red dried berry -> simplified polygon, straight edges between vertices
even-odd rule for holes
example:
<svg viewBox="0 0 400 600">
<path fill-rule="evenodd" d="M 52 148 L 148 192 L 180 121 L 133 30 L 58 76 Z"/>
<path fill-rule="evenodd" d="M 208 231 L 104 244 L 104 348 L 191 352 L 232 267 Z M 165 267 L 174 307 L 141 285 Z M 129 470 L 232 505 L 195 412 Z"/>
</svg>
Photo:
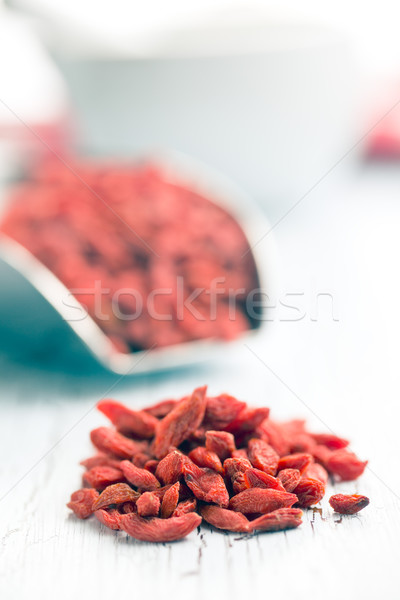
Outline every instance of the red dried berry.
<svg viewBox="0 0 400 600">
<path fill-rule="evenodd" d="M 119 530 L 119 512 L 115 509 L 106 510 L 102 509 L 99 509 L 94 512 L 94 516 L 103 524 L 107 527 L 113 530 Z"/>
<path fill-rule="evenodd" d="M 244 472 L 244 479 L 247 487 L 256 487 L 268 489 L 268 488 L 281 490 L 282 491 L 289 491 L 284 488 L 280 480 L 264 472 L 254 468 L 251 468 Z"/>
<path fill-rule="evenodd" d="M 302 508 L 306 508 L 310 506 L 318 503 L 323 497 L 325 493 L 325 486 L 320 480 L 302 477 L 298 485 L 294 490 L 294 494 L 296 494 L 298 498 L 297 506 Z"/>
<path fill-rule="evenodd" d="M 113 504 L 121 504 L 127 502 L 135 502 L 138 498 L 140 494 L 132 489 L 130 486 L 124 483 L 118 483 L 109 486 L 103 491 L 97 499 L 93 506 L 93 509 L 96 510 L 106 507 Z"/>
<path fill-rule="evenodd" d="M 328 433 L 313 434 L 310 434 L 313 439 L 317 445 L 323 445 L 331 450 L 335 450 L 344 448 L 349 445 L 349 441 L 343 438 L 338 437 L 334 434 Z"/>
<path fill-rule="evenodd" d="M 160 509 L 160 500 L 156 495 L 151 492 L 144 492 L 139 498 L 136 503 L 137 513 L 142 517 L 157 517 Z"/>
<path fill-rule="evenodd" d="M 299 470 L 301 474 L 305 471 L 308 466 L 313 462 L 313 458 L 311 455 L 303 453 L 295 453 L 280 458 L 279 460 L 278 469 L 279 471 L 290 468 Z"/>
<path fill-rule="evenodd" d="M 202 467 L 213 469 L 222 475 L 224 472 L 221 462 L 217 454 L 214 452 L 207 450 L 207 448 L 203 446 L 198 446 L 189 452 L 188 456 L 197 466 Z"/>
<path fill-rule="evenodd" d="M 197 502 L 195 498 L 191 498 L 193 499 L 188 499 L 178 503 L 178 504 L 172 516 L 174 517 L 176 516 L 180 516 L 189 512 L 191 512 L 195 511 L 197 506 Z"/>
<path fill-rule="evenodd" d="M 254 467 L 264 472 L 273 476 L 276 474 L 279 462 L 279 456 L 272 447 L 263 440 L 254 438 L 248 442 L 248 455 L 250 461 Z"/>
<path fill-rule="evenodd" d="M 207 425 L 208 429 L 222 430 L 223 429 L 238 417 L 242 410 L 246 407 L 246 403 L 238 400 L 234 397 L 227 394 L 220 394 L 219 396 L 207 398 L 206 408 L 205 412 L 204 421 Z"/>
<path fill-rule="evenodd" d="M 330 497 L 329 502 L 332 508 L 337 512 L 341 514 L 347 514 L 351 515 L 357 513 L 367 506 L 370 502 L 368 497 L 361 495 L 355 494 L 353 495 L 337 494 Z"/>
<path fill-rule="evenodd" d="M 173 450 L 167 454 L 164 458 L 159 461 L 155 474 L 157 478 L 164 484 L 168 484 L 177 482 L 183 474 L 183 469 L 184 465 L 187 460 L 187 457 L 177 450 Z"/>
<path fill-rule="evenodd" d="M 236 435 L 243 433 L 251 432 L 255 431 L 260 424 L 269 416 L 269 408 L 251 408 L 245 407 L 233 421 L 226 426 L 226 430 L 235 434 Z"/>
<path fill-rule="evenodd" d="M 245 458 L 231 458 L 225 460 L 223 466 L 227 477 L 230 479 L 233 491 L 236 494 L 244 490 L 248 487 L 246 482 L 244 478 L 244 474 L 248 469 L 252 468 L 250 461 Z"/>
<path fill-rule="evenodd" d="M 210 469 L 205 469 L 197 467 L 195 464 L 187 462 L 184 466 L 184 476 L 186 484 L 192 491 L 196 498 L 202 501 L 217 504 L 223 507 L 227 507 L 229 503 L 229 495 L 222 477 L 217 473 Z"/>
<path fill-rule="evenodd" d="M 120 459 L 112 459 L 109 455 L 103 453 L 99 453 L 82 461 L 79 463 L 88 470 L 94 467 L 99 466 L 110 466 L 115 468 L 119 468 Z"/>
<path fill-rule="evenodd" d="M 284 488 L 287 492 L 292 492 L 297 486 L 301 478 L 300 470 L 296 469 L 284 469 L 278 472 L 277 478 L 281 481 Z"/>
<path fill-rule="evenodd" d="M 124 482 L 125 478 L 123 473 L 121 469 L 117 469 L 113 467 L 103 466 L 97 466 L 99 467 L 94 467 L 83 474 L 82 479 L 84 485 L 90 487 L 94 488 L 98 490 L 103 490 L 110 485 L 117 483 Z"/>
<path fill-rule="evenodd" d="M 145 412 L 157 418 L 163 418 L 178 404 L 179 400 L 172 399 L 168 399 L 160 402 L 152 406 L 143 409 Z"/>
<path fill-rule="evenodd" d="M 250 522 L 250 526 L 253 531 L 261 531 L 268 532 L 284 530 L 298 527 L 302 522 L 302 510 L 295 508 L 282 508 L 263 515 Z"/>
<path fill-rule="evenodd" d="M 369 461 L 362 461 L 353 453 L 345 449 L 341 449 L 332 452 L 327 460 L 325 465 L 329 472 L 337 476 L 344 481 L 350 481 L 355 479 L 362 475 L 368 462 Z"/>
<path fill-rule="evenodd" d="M 326 470 L 321 464 L 317 463 L 313 463 L 308 466 L 303 475 L 307 478 L 316 479 L 320 481 L 325 485 L 327 485 L 329 477 Z"/>
<path fill-rule="evenodd" d="M 104 427 L 99 427 L 91 432 L 90 436 L 92 442 L 99 450 L 115 457 L 126 458 L 130 458 L 135 454 L 146 448 L 146 444 L 144 445 L 140 442 L 136 442 L 124 436 L 110 428 Z"/>
<path fill-rule="evenodd" d="M 99 495 L 96 489 L 90 488 L 85 488 L 74 492 L 71 496 L 70 502 L 67 505 L 75 514 L 79 519 L 84 519 L 90 516 L 93 512 L 93 505 L 97 499 Z"/>
<path fill-rule="evenodd" d="M 205 434 L 205 443 L 207 450 L 216 453 L 222 462 L 233 454 L 232 453 L 236 451 L 235 439 L 232 433 L 222 431 L 212 430 L 208 430 Z"/>
<path fill-rule="evenodd" d="M 128 434 L 140 439 L 153 437 L 158 424 L 158 420 L 150 414 L 143 411 L 134 411 L 115 401 L 107 399 L 101 401 L 97 404 L 97 408 L 111 421 L 120 432 Z"/>
<path fill-rule="evenodd" d="M 229 506 L 232 510 L 241 512 L 247 514 L 262 513 L 271 512 L 280 508 L 290 507 L 297 502 L 297 496 L 289 493 L 273 489 L 249 488 L 232 497 L 230 501 Z"/>
<path fill-rule="evenodd" d="M 161 506 L 161 517 L 166 519 L 172 516 L 177 507 L 179 499 L 180 484 L 177 482 L 168 489 L 164 495 Z"/>
<path fill-rule="evenodd" d="M 137 467 L 129 461 L 125 460 L 120 463 L 121 469 L 126 479 L 134 486 L 143 490 L 151 491 L 161 486 L 156 477 L 148 470 Z"/>
<path fill-rule="evenodd" d="M 170 446 L 178 446 L 186 439 L 197 429 L 203 419 L 206 405 L 206 392 L 207 386 L 201 388 L 197 388 L 190 397 L 182 401 L 165 417 L 160 422 L 153 443 L 153 449 L 154 455 L 158 458 L 163 458 L 168 452 Z"/>
<path fill-rule="evenodd" d="M 245 533 L 250 531 L 250 523 L 244 514 L 213 505 L 206 505 L 201 507 L 201 515 L 205 521 L 219 529 L 235 532 L 243 532 Z"/>
<path fill-rule="evenodd" d="M 154 518 L 150 519 L 143 518 L 135 514 L 121 515 L 119 519 L 120 528 L 134 538 L 142 541 L 155 542 L 171 542 L 185 537 L 200 525 L 202 519 L 196 512 L 191 512 L 180 516 L 167 519 Z"/>
</svg>

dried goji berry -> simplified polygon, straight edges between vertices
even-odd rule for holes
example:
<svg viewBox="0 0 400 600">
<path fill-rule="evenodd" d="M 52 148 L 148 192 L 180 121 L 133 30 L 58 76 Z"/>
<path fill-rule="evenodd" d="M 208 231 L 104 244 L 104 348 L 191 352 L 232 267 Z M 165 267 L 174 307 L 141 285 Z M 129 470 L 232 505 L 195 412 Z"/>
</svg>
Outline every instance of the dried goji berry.
<svg viewBox="0 0 400 600">
<path fill-rule="evenodd" d="M 229 503 L 229 495 L 223 479 L 219 474 L 212 470 L 198 467 L 193 463 L 187 462 L 184 466 L 184 476 L 186 484 L 192 491 L 196 498 L 203 501 L 217 504 L 223 507 L 227 507 Z"/>
<path fill-rule="evenodd" d="M 253 432 L 269 415 L 269 408 L 253 408 L 245 407 L 240 412 L 238 416 L 230 423 L 226 426 L 226 430 L 237 435 L 240 433 Z"/>
<path fill-rule="evenodd" d="M 143 410 L 153 416 L 157 418 L 162 418 L 166 416 L 177 404 L 180 400 L 172 399 L 169 399 L 158 402 L 157 404 L 151 406 L 144 409 Z"/>
<path fill-rule="evenodd" d="M 187 457 L 177 450 L 173 450 L 167 454 L 164 458 L 159 461 L 155 473 L 156 477 L 164 484 L 174 483 L 178 481 L 183 474 L 183 468 L 186 461 Z"/>
<path fill-rule="evenodd" d="M 147 445 L 127 438 L 111 428 L 103 427 L 99 427 L 91 432 L 90 436 L 93 444 L 101 451 L 110 454 L 115 457 L 126 458 L 131 458 L 135 453 L 140 452 L 147 447 Z"/>
<path fill-rule="evenodd" d="M 125 460 L 120 462 L 120 467 L 126 479 L 134 486 L 143 490 L 150 491 L 160 487 L 160 483 L 156 477 L 148 470 L 137 467 L 130 461 Z"/>
<path fill-rule="evenodd" d="M 335 450 L 344 448 L 349 445 L 349 441 L 343 438 L 341 438 L 331 433 L 324 433 L 316 434 L 312 433 L 310 434 L 316 444 L 325 446 L 331 450 Z"/>
<path fill-rule="evenodd" d="M 150 414 L 143 411 L 134 411 L 113 400 L 108 399 L 100 401 L 96 407 L 110 420 L 121 433 L 126 433 L 140 439 L 145 438 L 150 438 L 154 436 L 158 420 Z"/>
<path fill-rule="evenodd" d="M 329 502 L 332 508 L 337 512 L 341 514 L 353 514 L 357 513 L 368 505 L 370 501 L 368 497 L 361 495 L 355 494 L 353 495 L 337 494 L 330 497 Z"/>
<path fill-rule="evenodd" d="M 269 418 L 262 421 L 255 433 L 262 439 L 269 443 L 280 456 L 283 456 L 290 453 L 290 442 L 288 437 L 285 433 L 283 429 L 279 424 L 272 421 Z"/>
<path fill-rule="evenodd" d="M 303 475 L 307 478 L 316 479 L 320 481 L 325 485 L 328 483 L 329 476 L 326 470 L 321 464 L 317 463 L 311 463 L 305 470 Z"/>
<path fill-rule="evenodd" d="M 325 465 L 329 472 L 337 476 L 344 481 L 349 481 L 358 478 L 364 471 L 368 461 L 362 461 L 353 453 L 345 449 L 341 449 L 332 452 L 326 462 Z"/>
<path fill-rule="evenodd" d="M 88 470 L 96 466 L 110 466 L 115 468 L 119 468 L 119 464 L 120 460 L 111 458 L 109 455 L 103 453 L 99 453 L 87 459 L 81 461 L 80 464 Z"/>
<path fill-rule="evenodd" d="M 119 516 L 119 522 L 120 528 L 136 539 L 151 542 L 168 542 L 177 540 L 186 536 L 200 525 L 202 519 L 196 512 L 190 512 L 177 517 L 172 517 L 168 519 L 153 518 L 149 519 L 144 518 L 134 513 Z"/>
<path fill-rule="evenodd" d="M 105 466 L 97 466 L 99 467 L 94 467 L 83 474 L 82 479 L 84 485 L 99 490 L 104 490 L 108 486 L 117 483 L 124 482 L 125 477 L 121 469 L 117 469 L 113 467 Z"/>
<path fill-rule="evenodd" d="M 150 492 L 145 492 L 141 494 L 136 503 L 137 512 L 139 516 L 146 517 L 155 517 L 158 515 L 160 508 L 160 499 L 154 493 Z"/>
<path fill-rule="evenodd" d="M 203 446 L 198 446 L 189 452 L 188 456 L 197 466 L 201 467 L 205 467 L 213 469 L 221 474 L 225 473 L 220 460 L 216 453 L 209 450 Z"/>
<path fill-rule="evenodd" d="M 202 421 L 204 416 L 206 404 L 206 385 L 201 388 L 197 388 L 190 397 L 182 401 L 170 412 L 159 423 L 153 443 L 153 452 L 157 458 L 161 458 L 165 456 L 171 446 L 179 446 L 191 433 L 195 431 Z"/>
<path fill-rule="evenodd" d="M 227 458 L 232 456 L 232 453 L 236 451 L 235 439 L 232 433 L 222 431 L 212 430 L 208 430 L 205 434 L 205 445 L 208 450 L 217 454 L 221 461 L 223 461 Z"/>
<path fill-rule="evenodd" d="M 213 505 L 206 505 L 201 507 L 201 516 L 210 524 L 217 528 L 234 532 L 250 532 L 250 523 L 244 514 Z"/>
<path fill-rule="evenodd" d="M 230 498 L 229 506 L 232 510 L 241 512 L 245 514 L 264 513 L 273 511 L 279 508 L 290 507 L 298 500 L 297 495 L 273 489 L 249 488 Z"/>
<path fill-rule="evenodd" d="M 197 506 L 197 502 L 195 498 L 191 498 L 193 499 L 189 499 L 179 502 L 172 516 L 180 516 L 189 512 L 191 512 L 195 511 Z"/>
<path fill-rule="evenodd" d="M 279 460 L 278 469 L 279 471 L 290 468 L 292 469 L 296 469 L 303 473 L 308 466 L 313 462 L 313 458 L 311 455 L 302 453 L 295 453 L 280 458 Z"/>
<path fill-rule="evenodd" d="M 90 488 L 86 488 L 75 491 L 71 496 L 70 502 L 67 505 L 75 514 L 79 519 L 84 519 L 90 516 L 93 512 L 93 505 L 97 499 L 99 495 L 96 489 Z"/>
<path fill-rule="evenodd" d="M 223 429 L 230 423 L 235 420 L 246 406 L 245 402 L 239 400 L 234 397 L 227 394 L 221 394 L 216 397 L 208 397 L 207 400 L 204 421 L 207 425 L 208 429 L 213 430 L 211 429 L 219 430 Z"/>
<path fill-rule="evenodd" d="M 244 474 L 249 468 L 253 468 L 249 460 L 245 458 L 231 458 L 225 460 L 223 465 L 225 472 L 226 476 L 230 479 L 233 491 L 236 494 L 244 490 L 248 487 L 246 482 L 244 478 Z"/>
<path fill-rule="evenodd" d="M 162 500 L 161 509 L 161 518 L 169 518 L 174 512 L 177 507 L 179 498 L 180 485 L 179 481 L 170 487 L 166 492 Z"/>
<path fill-rule="evenodd" d="M 253 487 L 277 489 L 282 491 L 286 491 L 282 484 L 280 480 L 264 472 L 254 468 L 250 468 L 244 472 L 244 479 L 247 487 Z"/>
<path fill-rule="evenodd" d="M 115 509 L 106 510 L 102 509 L 99 509 L 94 512 L 95 517 L 103 524 L 107 527 L 113 530 L 119 530 L 119 512 Z"/>
<path fill-rule="evenodd" d="M 292 492 L 297 486 L 301 478 L 300 470 L 294 469 L 289 468 L 281 470 L 278 474 L 277 477 L 281 482 L 284 488 L 288 492 Z"/>
<path fill-rule="evenodd" d="M 109 486 L 103 491 L 97 499 L 93 506 L 94 511 L 95 510 L 103 508 L 113 504 L 120 504 L 131 501 L 134 502 L 138 499 L 140 494 L 132 489 L 130 486 L 124 483 L 118 483 Z"/>
<path fill-rule="evenodd" d="M 253 438 L 248 443 L 248 455 L 250 461 L 254 467 L 262 471 L 273 476 L 276 474 L 279 462 L 279 456 L 271 446 L 261 439 Z"/>
<path fill-rule="evenodd" d="M 297 495 L 298 500 L 297 505 L 302 508 L 306 508 L 314 504 L 317 504 L 323 497 L 325 493 L 325 486 L 320 480 L 302 477 L 300 481 L 294 490 L 293 493 Z"/>
<path fill-rule="evenodd" d="M 259 531 L 270 532 L 294 528 L 299 526 L 302 522 L 302 510 L 295 508 L 283 508 L 264 514 L 250 522 L 250 526 L 253 531 Z"/>
</svg>

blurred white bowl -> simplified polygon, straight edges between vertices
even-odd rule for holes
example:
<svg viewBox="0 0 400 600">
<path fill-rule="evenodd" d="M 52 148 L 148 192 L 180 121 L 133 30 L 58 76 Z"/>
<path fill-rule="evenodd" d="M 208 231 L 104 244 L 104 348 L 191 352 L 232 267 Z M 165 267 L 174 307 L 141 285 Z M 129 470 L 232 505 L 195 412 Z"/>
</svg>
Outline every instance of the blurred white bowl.
<svg viewBox="0 0 400 600">
<path fill-rule="evenodd" d="M 347 149 L 353 128 L 352 96 L 354 71 L 350 50 L 343 36 L 320 26 L 288 20 L 272 21 L 249 11 L 248 15 L 229 19 L 226 14 L 176 28 L 171 25 L 150 35 L 117 35 L 114 27 L 112 36 L 96 36 L 92 29 L 86 37 L 83 30 L 68 30 L 68 19 L 57 19 L 53 14 L 46 38 L 70 86 L 81 129 L 81 147 L 91 154 L 128 156 L 169 149 L 186 153 L 207 163 L 236 180 L 247 192 L 273 209 L 276 204 L 288 206 L 318 180 Z"/>
</svg>

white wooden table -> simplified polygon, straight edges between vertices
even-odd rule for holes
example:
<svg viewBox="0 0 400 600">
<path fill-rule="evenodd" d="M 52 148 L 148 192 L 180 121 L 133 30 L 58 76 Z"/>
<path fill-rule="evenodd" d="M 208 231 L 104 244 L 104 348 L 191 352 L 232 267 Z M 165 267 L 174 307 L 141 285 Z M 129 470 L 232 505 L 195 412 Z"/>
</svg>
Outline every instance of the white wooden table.
<svg viewBox="0 0 400 600">
<path fill-rule="evenodd" d="M 399 346 L 400 332 L 398 263 L 399 252 L 400 176 L 364 173 L 357 180 L 335 188 L 326 181 L 275 229 L 281 260 L 281 293 L 302 293 L 307 315 L 300 321 L 274 321 L 264 337 L 213 364 L 165 376 L 124 379 L 110 394 L 137 407 L 171 395 L 180 395 L 207 381 L 211 392 L 228 391 L 251 403 L 268 405 L 276 419 L 303 415 L 317 431 L 328 427 L 352 440 L 354 450 L 371 461 L 361 481 L 331 487 L 320 507 L 305 512 L 303 525 L 297 530 L 249 537 L 212 531 L 206 525 L 180 543 L 153 545 L 137 542 L 120 532 L 111 532 L 93 520 L 77 521 L 65 506 L 71 492 L 79 487 L 82 469 L 77 462 L 91 453 L 88 432 L 105 421 L 92 407 L 108 391 L 114 379 L 73 377 L 10 364 L 3 358 L 0 362 L 0 437 L 2 446 L 0 505 L 0 596 L 1 600 L 48 598 L 158 598 L 205 600 L 209 598 L 363 598 L 399 598 L 400 523 L 399 442 Z M 330 494 L 341 491 L 364 493 L 372 502 L 360 515 L 342 518 L 332 512 L 326 500 Z M 321 302 L 318 319 L 313 321 L 315 293 L 332 293 L 337 320 L 332 320 L 330 309 Z"/>
</svg>

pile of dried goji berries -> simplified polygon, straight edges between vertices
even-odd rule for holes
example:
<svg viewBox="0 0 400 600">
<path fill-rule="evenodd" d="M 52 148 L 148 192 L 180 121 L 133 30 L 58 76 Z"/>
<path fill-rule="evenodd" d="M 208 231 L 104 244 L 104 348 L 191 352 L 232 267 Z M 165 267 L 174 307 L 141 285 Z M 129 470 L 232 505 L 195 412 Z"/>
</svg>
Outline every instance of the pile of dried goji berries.
<svg viewBox="0 0 400 600">
<path fill-rule="evenodd" d="M 206 387 L 202 387 L 180 400 L 166 400 L 143 410 L 132 410 L 112 400 L 102 400 L 97 408 L 110 419 L 115 428 L 99 427 L 91 432 L 91 440 L 99 453 L 81 462 L 86 469 L 83 478 L 84 487 L 73 493 L 68 505 L 80 519 L 92 515 L 109 528 L 124 531 L 138 540 L 162 542 L 180 539 L 188 534 L 204 520 L 216 528 L 237 532 L 274 531 L 296 527 L 301 524 L 302 510 L 319 502 L 324 495 L 329 473 L 341 480 L 354 480 L 362 474 L 367 464 L 347 449 L 348 441 L 331 434 L 314 434 L 307 431 L 304 422 L 299 420 L 278 423 L 269 419 L 269 408 L 250 408 L 246 403 L 226 394 L 215 397 L 206 397 Z M 368 504 L 367 497 L 336 495 L 331 498 L 331 506 L 339 512 L 353 514 Z"/>
<path fill-rule="evenodd" d="M 70 170 L 59 162 L 47 163 L 33 173 L 31 179 L 17 186 L 10 198 L 9 208 L 0 227 L 2 231 L 23 245 L 56 275 L 82 304 L 121 352 L 137 351 L 155 346 L 161 347 L 204 338 L 232 339 L 247 330 L 258 326 L 256 314 L 259 307 L 249 310 L 246 302 L 253 290 L 259 288 L 254 260 L 244 233 L 233 217 L 212 200 L 185 185 L 175 182 L 158 166 L 102 166 L 70 161 Z"/>
</svg>

